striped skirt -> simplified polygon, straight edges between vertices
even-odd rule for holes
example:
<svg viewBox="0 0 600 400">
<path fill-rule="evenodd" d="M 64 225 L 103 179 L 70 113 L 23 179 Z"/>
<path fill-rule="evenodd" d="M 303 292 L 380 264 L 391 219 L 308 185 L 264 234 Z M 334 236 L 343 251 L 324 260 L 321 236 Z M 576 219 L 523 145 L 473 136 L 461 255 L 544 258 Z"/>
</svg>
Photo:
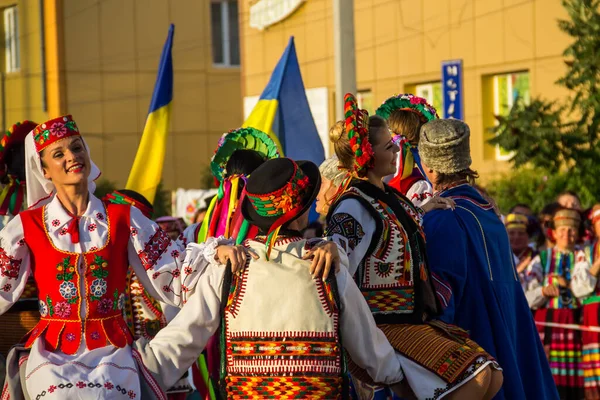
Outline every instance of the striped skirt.
<svg viewBox="0 0 600 400">
<path fill-rule="evenodd" d="M 583 331 L 582 334 L 582 342 L 583 346 L 582 355 L 582 367 L 584 376 L 585 396 L 586 400 L 596 400 L 600 399 L 600 333 Z M 591 327 L 600 327 L 600 303 L 592 303 L 583 306 L 583 325 Z"/>
<path fill-rule="evenodd" d="M 582 336 L 580 331 L 555 327 L 549 327 L 537 324 L 538 331 L 549 361 L 552 373 L 560 395 L 561 399 L 579 399 L 583 398 L 584 379 L 582 365 Z M 579 324 L 580 309 L 540 309 L 535 312 L 535 321 L 539 323 L 548 322 L 563 324 Z"/>
<path fill-rule="evenodd" d="M 401 355 L 401 363 L 407 382 L 417 398 L 440 399 L 454 391 L 481 372 L 488 366 L 500 369 L 495 360 L 476 343 L 468 338 L 467 333 L 460 328 L 437 321 L 432 321 L 422 325 L 388 324 L 378 325 L 392 346 Z M 349 362 L 350 371 L 356 386 L 366 388 L 377 387 L 367 374 L 355 364 Z M 362 399 L 369 398 L 358 396 Z"/>
</svg>

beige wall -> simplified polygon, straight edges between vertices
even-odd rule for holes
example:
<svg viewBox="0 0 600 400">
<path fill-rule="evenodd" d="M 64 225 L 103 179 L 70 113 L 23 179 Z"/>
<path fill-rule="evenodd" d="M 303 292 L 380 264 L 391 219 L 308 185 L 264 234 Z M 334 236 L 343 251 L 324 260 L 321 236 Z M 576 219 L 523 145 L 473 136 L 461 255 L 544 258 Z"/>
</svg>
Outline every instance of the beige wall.
<svg viewBox="0 0 600 400">
<path fill-rule="evenodd" d="M 20 50 L 20 68 L 18 72 L 7 73 L 4 78 L 5 88 L 5 105 L 0 97 L 0 110 L 4 109 L 6 120 L 0 122 L 8 130 L 14 123 L 27 119 L 35 121 L 42 121 L 48 118 L 48 113 L 44 110 L 41 62 L 42 58 L 41 45 L 43 36 L 40 29 L 40 13 L 38 0 L 0 0 L 0 11 L 8 6 L 17 5 L 18 9 L 18 30 Z M 4 43 L 0 51 L 0 70 L 5 72 L 5 62 Z M 4 22 L 2 14 L 0 14 L 0 42 L 4 42 Z"/>
<path fill-rule="evenodd" d="M 62 0 L 62 16 L 64 23 L 64 69 L 66 85 L 66 111 L 73 115 L 91 147 L 92 157 L 103 172 L 103 176 L 121 186 L 125 185 L 143 129 L 154 86 L 158 64 L 170 22 L 175 24 L 173 51 L 174 77 L 174 95 L 171 127 L 163 177 L 166 188 L 198 188 L 200 183 L 200 173 L 209 161 L 217 141 L 222 133 L 241 124 L 240 68 L 214 68 L 212 63 L 209 2 L 205 0 L 71 0 Z"/>
<path fill-rule="evenodd" d="M 566 17 L 566 13 L 558 0 L 355 0 L 355 14 L 357 73 L 357 85 L 359 90 L 371 89 L 377 105 L 392 94 L 405 91 L 416 84 L 440 80 L 440 61 L 461 58 L 464 63 L 464 97 L 466 121 L 472 128 L 472 154 L 475 167 L 485 179 L 509 167 L 507 162 L 495 160 L 494 151 L 485 141 L 484 127 L 493 123 L 492 110 L 489 106 L 491 94 L 484 89 L 485 77 L 494 74 L 529 70 L 531 93 L 549 99 L 558 98 L 566 93 L 554 83 L 564 71 L 562 52 L 569 43 L 568 37 L 558 30 L 557 19 Z M 334 93 L 332 0 L 306 0 L 305 4 L 287 19 L 261 32 L 249 27 L 249 4 L 242 2 L 240 19 L 242 40 L 242 90 L 245 96 L 260 94 L 289 37 L 293 34 L 306 88 L 327 86 Z M 332 95 L 330 105 L 330 118 L 334 116 Z"/>
</svg>

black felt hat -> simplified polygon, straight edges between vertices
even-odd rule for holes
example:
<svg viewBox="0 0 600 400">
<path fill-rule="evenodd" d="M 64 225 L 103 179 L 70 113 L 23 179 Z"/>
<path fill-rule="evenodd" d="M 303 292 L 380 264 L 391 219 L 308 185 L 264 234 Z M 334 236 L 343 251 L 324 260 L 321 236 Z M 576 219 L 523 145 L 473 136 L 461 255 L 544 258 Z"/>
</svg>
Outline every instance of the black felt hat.
<svg viewBox="0 0 600 400">
<path fill-rule="evenodd" d="M 276 232 L 281 226 L 296 219 L 305 213 L 312 205 L 320 189 L 321 179 L 318 167 L 310 161 L 294 161 L 288 158 L 277 158 L 266 161 L 253 172 L 248 179 L 246 187 L 246 193 L 241 207 L 244 217 L 252 224 L 256 226 L 269 235 Z"/>
</svg>

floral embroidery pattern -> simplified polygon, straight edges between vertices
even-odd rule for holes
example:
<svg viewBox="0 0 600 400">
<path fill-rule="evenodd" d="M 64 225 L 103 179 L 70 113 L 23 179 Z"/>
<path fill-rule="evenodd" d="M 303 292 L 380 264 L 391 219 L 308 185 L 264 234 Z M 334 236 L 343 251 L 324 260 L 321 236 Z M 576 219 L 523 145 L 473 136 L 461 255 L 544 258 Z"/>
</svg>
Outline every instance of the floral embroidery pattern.
<svg viewBox="0 0 600 400">
<path fill-rule="evenodd" d="M 131 236 L 136 236 L 138 233 L 137 229 L 132 227 L 131 226 L 130 233 L 131 231 Z"/>
<path fill-rule="evenodd" d="M 97 219 L 101 221 L 105 220 L 104 219 L 104 215 L 101 213 L 97 213 L 96 216 Z"/>
<path fill-rule="evenodd" d="M 60 225 L 60 220 L 56 219 L 55 218 L 52 222 L 52 226 L 55 227 L 61 226 Z"/>
<path fill-rule="evenodd" d="M 62 228 L 59 233 L 59 235 L 63 236 L 67 234 L 68 232 L 67 228 Z"/>
<path fill-rule="evenodd" d="M 180 254 L 178 250 L 174 250 L 171 252 L 171 256 L 174 258 L 178 258 Z"/>
<path fill-rule="evenodd" d="M 117 308 L 122 311 L 125 305 L 125 294 L 123 293 L 121 293 L 118 299 L 118 301 Z"/>
<path fill-rule="evenodd" d="M 91 246 L 93 247 L 90 247 L 89 252 L 97 251 L 99 249 L 95 246 Z"/>
<path fill-rule="evenodd" d="M 11 255 L 9 256 L 3 248 L 0 248 L 0 276 L 7 277 L 10 279 L 17 279 L 19 275 L 20 268 L 22 260 L 20 259 L 16 259 Z"/>
<path fill-rule="evenodd" d="M 100 335 L 99 332 L 95 331 L 91 333 L 90 337 L 94 340 L 98 340 L 100 339 Z"/>
<path fill-rule="evenodd" d="M 41 317 L 46 317 L 48 314 L 48 307 L 44 301 L 43 300 L 39 300 L 38 304 L 39 310 Z"/>
<path fill-rule="evenodd" d="M 97 309 L 98 313 L 103 314 L 107 314 L 111 311 L 113 304 L 113 302 L 109 299 L 107 298 L 103 298 L 98 304 Z"/>
<path fill-rule="evenodd" d="M 19 247 L 21 247 L 25 245 L 25 241 L 23 237 L 22 239 L 20 239 L 17 243 Z"/>
<path fill-rule="evenodd" d="M 103 389 L 107 391 L 111 391 L 115 390 L 125 397 L 131 399 L 137 398 L 137 393 L 133 390 L 129 390 L 119 385 L 116 386 L 116 389 L 112 382 L 105 382 L 104 384 L 97 382 L 92 382 L 78 381 L 74 384 L 70 382 L 65 383 L 61 383 L 57 385 L 52 384 L 46 390 L 39 393 L 35 396 L 35 399 L 38 400 L 43 397 L 45 397 L 48 393 L 52 394 L 61 390 L 66 389 L 71 389 L 75 388 L 80 390 L 87 389 Z M 107 395 L 103 395 L 102 398 Z"/>
<path fill-rule="evenodd" d="M 72 333 L 68 333 L 66 336 L 66 340 L 70 342 L 74 341 L 76 338 L 74 334 Z"/>
<path fill-rule="evenodd" d="M 60 285 L 60 289 L 59 289 L 61 296 L 65 299 L 69 301 L 69 303 L 75 303 L 70 300 L 76 299 L 77 293 L 77 287 L 76 289 L 74 282 L 65 281 Z"/>
<path fill-rule="evenodd" d="M 10 291 L 12 289 L 12 285 L 7 283 L 8 284 L 5 284 L 2 288 L 3 291 L 6 292 Z"/>
<path fill-rule="evenodd" d="M 188 266 L 189 267 L 185 267 L 184 269 L 184 273 L 187 275 L 190 275 L 193 271 L 193 269 L 192 268 Z"/>
<path fill-rule="evenodd" d="M 71 306 L 66 302 L 62 301 L 55 304 L 54 309 L 54 314 L 57 316 L 61 318 L 66 318 L 70 317 L 71 313 Z"/>
<path fill-rule="evenodd" d="M 146 270 L 151 269 L 161 257 L 167 249 L 171 243 L 171 240 L 167 233 L 161 229 L 158 229 L 155 233 L 145 245 L 143 250 L 138 251 L 138 255 L 142 264 Z"/>
<path fill-rule="evenodd" d="M 68 300 L 69 304 L 74 304 L 77 300 L 77 289 L 74 283 L 69 281 L 74 279 L 75 268 L 70 262 L 70 257 L 65 257 L 61 263 L 57 264 L 56 268 L 57 272 L 56 279 L 60 281 L 63 281 L 60 286 L 60 292 L 63 297 Z"/>
<path fill-rule="evenodd" d="M 107 284 L 106 280 L 102 279 L 95 279 L 92 283 L 90 288 L 91 290 L 91 299 L 92 301 L 96 300 L 100 300 L 101 297 L 106 293 L 107 289 Z"/>
<path fill-rule="evenodd" d="M 91 232 L 95 231 L 97 227 L 97 225 L 93 223 L 88 226 L 88 231 Z"/>
</svg>

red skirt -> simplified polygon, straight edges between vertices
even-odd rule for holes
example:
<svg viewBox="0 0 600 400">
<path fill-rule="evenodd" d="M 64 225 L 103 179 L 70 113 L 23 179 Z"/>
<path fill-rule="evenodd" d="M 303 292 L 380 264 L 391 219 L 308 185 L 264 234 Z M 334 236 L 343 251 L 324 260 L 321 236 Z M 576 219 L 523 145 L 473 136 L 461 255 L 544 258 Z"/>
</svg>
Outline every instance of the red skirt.
<svg viewBox="0 0 600 400">
<path fill-rule="evenodd" d="M 557 386 L 561 399 L 582 399 L 584 383 L 582 365 L 582 344 L 581 331 L 577 330 L 545 326 L 536 324 L 549 361 L 553 377 Z M 535 312 L 535 322 L 549 322 L 561 324 L 579 324 L 580 309 L 540 309 Z"/>
<path fill-rule="evenodd" d="M 600 333 L 594 332 L 583 331 L 582 334 L 583 349 L 582 354 L 582 367 L 584 375 L 585 395 L 586 400 L 591 400 L 600 399 Z M 592 303 L 583 306 L 583 325 L 587 327 L 600 327 L 600 303 Z"/>
</svg>

